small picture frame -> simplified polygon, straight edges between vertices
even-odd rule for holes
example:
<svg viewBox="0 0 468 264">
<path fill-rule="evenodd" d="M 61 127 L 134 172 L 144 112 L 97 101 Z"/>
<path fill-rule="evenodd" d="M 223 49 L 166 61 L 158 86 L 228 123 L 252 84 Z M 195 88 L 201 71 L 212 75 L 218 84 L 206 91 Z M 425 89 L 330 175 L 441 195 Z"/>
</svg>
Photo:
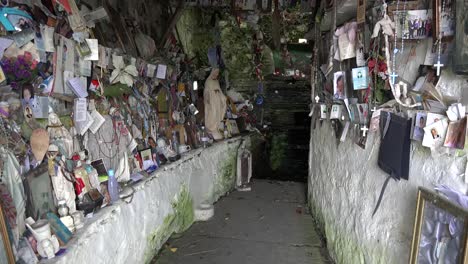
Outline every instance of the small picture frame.
<svg viewBox="0 0 468 264">
<path fill-rule="evenodd" d="M 441 39 L 446 40 L 451 39 L 455 36 L 456 24 L 455 10 L 456 0 L 433 0 L 432 5 L 433 18 L 434 22 L 433 24 L 434 30 L 433 38 L 435 40 L 439 39 L 441 33 Z M 442 7 L 444 1 L 444 10 L 442 13 Z"/>
<path fill-rule="evenodd" d="M 152 160 L 152 153 L 151 148 L 147 148 L 139 151 L 141 158 L 143 162 L 148 160 Z"/>
<path fill-rule="evenodd" d="M 240 134 L 239 128 L 238 128 L 236 120 L 231 119 L 227 121 L 230 123 L 231 133 L 232 135 L 236 135 Z"/>
<path fill-rule="evenodd" d="M 424 263 L 450 263 L 457 264 L 468 263 L 468 245 L 467 241 L 468 233 L 468 210 L 465 209 L 439 194 L 429 190 L 423 187 L 419 187 L 417 198 L 416 212 L 410 256 L 409 264 Z M 450 230 L 448 224 L 444 222 L 450 221 Z M 424 254 L 428 252 L 432 252 L 435 254 Z M 454 244 L 452 240 L 460 242 Z M 432 239 L 434 235 L 437 239 Z"/>
<path fill-rule="evenodd" d="M 16 263 L 15 257 L 10 243 L 10 239 L 8 233 L 5 216 L 3 212 L 2 203 L 0 203 L 0 226 L 1 242 L 3 242 L 3 246 L 4 250 L 6 253 L 6 258 L 7 264 L 12 264 Z M 0 258 L 0 262 L 1 262 L 5 261 Z"/>
</svg>

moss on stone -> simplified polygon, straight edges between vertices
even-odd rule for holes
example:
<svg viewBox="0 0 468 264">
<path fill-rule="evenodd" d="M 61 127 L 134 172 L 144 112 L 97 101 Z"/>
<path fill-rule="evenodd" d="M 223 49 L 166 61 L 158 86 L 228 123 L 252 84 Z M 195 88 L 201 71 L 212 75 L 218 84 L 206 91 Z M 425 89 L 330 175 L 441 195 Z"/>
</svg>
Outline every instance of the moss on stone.
<svg viewBox="0 0 468 264">
<path fill-rule="evenodd" d="M 145 263 L 149 263 L 154 256 L 157 252 L 167 240 L 175 232 L 184 232 L 193 224 L 194 220 L 194 215 L 193 202 L 189 192 L 188 191 L 186 186 L 184 185 L 178 195 L 174 199 L 172 203 L 173 213 L 168 215 L 164 218 L 163 223 L 159 226 L 149 235 L 148 240 L 148 245 L 146 250 L 145 259 Z"/>
<path fill-rule="evenodd" d="M 282 133 L 283 134 L 277 134 L 273 135 L 271 142 L 272 145 L 270 153 L 270 165 L 273 171 L 280 169 L 281 166 L 286 156 L 286 151 L 288 144 L 287 139 L 287 135 Z"/>
<path fill-rule="evenodd" d="M 316 226 L 320 235 L 326 238 L 327 247 L 331 256 L 335 262 L 339 264 L 358 263 L 371 263 L 380 264 L 389 263 L 388 260 L 385 249 L 382 245 L 364 245 L 359 243 L 357 238 L 351 236 L 346 230 L 342 230 L 342 228 L 334 224 L 335 221 L 328 219 L 319 206 L 316 206 L 313 202 L 313 197 L 309 193 L 309 206 Z M 365 256 L 363 248 L 373 248 L 372 256 Z"/>
<path fill-rule="evenodd" d="M 232 152 L 228 157 L 223 163 L 218 172 L 218 176 L 215 180 L 214 188 L 213 192 L 213 196 L 215 200 L 233 189 L 235 185 L 236 175 L 237 155 L 237 151 L 234 149 L 230 149 L 227 151 Z"/>
</svg>

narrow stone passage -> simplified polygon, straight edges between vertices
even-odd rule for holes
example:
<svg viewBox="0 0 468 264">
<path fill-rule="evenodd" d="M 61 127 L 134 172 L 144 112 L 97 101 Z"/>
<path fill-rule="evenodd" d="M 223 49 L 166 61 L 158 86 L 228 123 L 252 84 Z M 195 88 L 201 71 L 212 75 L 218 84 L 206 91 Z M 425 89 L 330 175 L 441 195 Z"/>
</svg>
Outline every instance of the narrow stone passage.
<svg viewBox="0 0 468 264">
<path fill-rule="evenodd" d="M 322 248 L 320 240 L 314 228 L 312 217 L 306 211 L 306 187 L 303 183 L 262 180 L 254 180 L 251 192 L 234 192 L 220 200 L 215 206 L 215 216 L 209 221 L 196 223 L 185 233 L 173 236 L 162 249 L 160 254 L 151 262 L 159 264 L 202 264 L 232 264 L 236 263 L 249 264 L 285 264 L 289 263 L 300 264 L 330 263 L 324 255 L 326 250 Z"/>
</svg>

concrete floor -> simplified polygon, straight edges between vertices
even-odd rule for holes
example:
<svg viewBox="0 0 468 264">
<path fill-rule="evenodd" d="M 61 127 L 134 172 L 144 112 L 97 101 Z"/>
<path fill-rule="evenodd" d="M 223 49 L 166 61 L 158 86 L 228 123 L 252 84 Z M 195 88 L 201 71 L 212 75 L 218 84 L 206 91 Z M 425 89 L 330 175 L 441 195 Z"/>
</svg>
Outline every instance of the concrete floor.
<svg viewBox="0 0 468 264">
<path fill-rule="evenodd" d="M 306 193 L 305 184 L 299 183 L 259 180 L 255 180 L 252 185 L 252 192 L 234 192 L 220 200 L 215 206 L 215 216 L 209 221 L 196 223 L 185 233 L 173 236 L 152 263 L 163 264 L 259 264 L 302 264 L 331 263 L 325 255 L 326 250 L 321 247 L 320 239 L 314 229 L 312 217 L 306 213 Z"/>
</svg>

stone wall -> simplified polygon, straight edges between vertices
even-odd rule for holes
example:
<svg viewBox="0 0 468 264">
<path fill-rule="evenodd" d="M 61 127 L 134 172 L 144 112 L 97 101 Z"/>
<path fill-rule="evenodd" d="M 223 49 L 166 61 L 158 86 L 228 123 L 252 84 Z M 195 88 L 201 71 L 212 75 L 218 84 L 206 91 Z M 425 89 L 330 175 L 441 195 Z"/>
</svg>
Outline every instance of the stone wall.
<svg viewBox="0 0 468 264">
<path fill-rule="evenodd" d="M 243 141 L 250 147 L 250 135 L 221 142 L 206 149 L 198 149 L 190 152 L 180 160 L 159 169 L 148 178 L 134 186 L 135 192 L 130 203 L 121 200 L 116 204 L 103 209 L 86 221 L 85 227 L 77 232 L 67 246 L 67 253 L 45 263 L 65 263 L 69 264 L 78 263 L 148 263 L 155 255 L 172 233 L 185 231 L 194 222 L 193 209 L 202 202 L 214 203 L 222 196 L 234 188 L 236 175 L 236 159 L 237 151 Z"/>
<path fill-rule="evenodd" d="M 370 134 L 365 151 L 352 142 L 353 134 L 348 134 L 347 141 L 338 145 L 330 122 L 324 121 L 322 125 L 318 124 L 316 129 L 311 131 L 309 166 L 309 202 L 314 216 L 322 233 L 326 236 L 328 248 L 333 259 L 338 263 L 372 263 L 399 264 L 408 262 L 411 244 L 418 186 L 424 186 L 431 189 L 436 185 L 445 184 L 465 193 L 468 186 L 464 183 L 464 174 L 467 161 L 466 157 L 453 157 L 445 156 L 433 158 L 429 149 L 422 147 L 420 143 L 412 142 L 409 181 L 390 181 L 378 212 L 372 218 L 372 213 L 382 186 L 387 175 L 377 167 L 377 162 L 380 139 L 380 134 Z M 440 89 L 444 94 L 461 98 L 463 86 L 466 85 L 466 79 L 456 76 L 448 70 L 441 75 Z"/>
</svg>

